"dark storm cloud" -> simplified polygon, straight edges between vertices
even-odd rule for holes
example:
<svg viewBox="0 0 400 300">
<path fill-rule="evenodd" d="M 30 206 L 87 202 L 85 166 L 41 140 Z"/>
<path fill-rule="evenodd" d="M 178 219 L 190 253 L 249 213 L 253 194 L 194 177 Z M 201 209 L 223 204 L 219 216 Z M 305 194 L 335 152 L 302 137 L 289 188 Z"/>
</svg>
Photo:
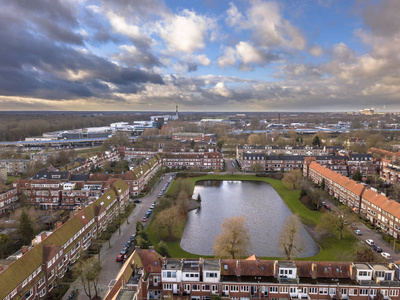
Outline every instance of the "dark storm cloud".
<svg viewBox="0 0 400 300">
<path fill-rule="evenodd" d="M 161 76 L 152 72 L 119 66 L 104 58 L 95 55 L 89 52 L 73 48 L 70 44 L 77 45 L 83 43 L 80 35 L 73 32 L 78 29 L 78 22 L 74 16 L 74 10 L 58 1 L 48 1 L 44 0 L 34 1 L 6 1 L 0 12 L 0 64 L 0 94 L 11 96 L 26 96 L 50 99 L 72 99 L 89 97 L 108 98 L 113 98 L 112 93 L 134 93 L 141 89 L 140 84 L 148 82 L 159 84 L 163 83 Z M 112 90 L 108 85 L 112 85 Z"/>
</svg>

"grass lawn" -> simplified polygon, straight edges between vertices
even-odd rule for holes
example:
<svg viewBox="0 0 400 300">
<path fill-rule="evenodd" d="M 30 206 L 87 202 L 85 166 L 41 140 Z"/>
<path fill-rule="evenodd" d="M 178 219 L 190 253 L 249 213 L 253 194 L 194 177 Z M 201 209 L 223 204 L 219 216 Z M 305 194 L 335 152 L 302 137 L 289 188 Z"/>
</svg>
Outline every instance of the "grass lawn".
<svg viewBox="0 0 400 300">
<path fill-rule="evenodd" d="M 189 178 L 192 184 L 193 189 L 197 181 L 208 180 L 217 180 L 258 181 L 267 182 L 274 188 L 292 212 L 298 216 L 302 221 L 306 225 L 310 228 L 314 228 L 319 223 L 322 213 L 318 211 L 314 211 L 307 208 L 304 204 L 299 201 L 300 191 L 296 190 L 290 190 L 286 189 L 280 180 L 264 177 L 259 177 L 252 175 L 227 175 L 209 174 L 205 176 L 195 177 Z M 344 260 L 352 260 L 355 246 L 353 247 L 357 242 L 356 237 L 349 232 L 345 232 L 342 241 L 335 237 L 323 237 L 316 242 L 320 247 L 320 252 L 315 256 L 299 259 L 300 260 L 331 261 Z M 173 257 L 184 257 L 193 258 L 202 256 L 189 253 L 180 248 L 180 241 L 171 243 L 167 243 L 170 255 Z M 147 229 L 150 239 L 153 245 L 157 245 L 160 240 L 157 233 L 152 230 L 151 222 Z M 175 181 L 173 181 L 167 193 L 172 194 Z M 184 223 L 179 226 L 182 230 L 184 227 Z M 278 258 L 265 257 L 265 259 L 276 259 Z"/>
<path fill-rule="evenodd" d="M 7 180 L 6 183 L 7 185 L 13 182 L 14 180 L 19 179 L 21 178 L 19 177 L 11 176 L 7 176 Z"/>
</svg>

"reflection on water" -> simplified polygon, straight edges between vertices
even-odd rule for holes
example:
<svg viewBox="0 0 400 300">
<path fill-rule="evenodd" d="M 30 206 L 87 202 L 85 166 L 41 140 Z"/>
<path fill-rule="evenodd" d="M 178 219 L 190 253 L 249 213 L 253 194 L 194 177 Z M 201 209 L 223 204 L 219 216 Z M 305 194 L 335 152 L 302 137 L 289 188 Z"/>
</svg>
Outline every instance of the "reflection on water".
<svg viewBox="0 0 400 300">
<path fill-rule="evenodd" d="M 213 244 L 215 236 L 219 234 L 221 229 L 220 225 L 224 218 L 229 218 L 233 216 L 245 216 L 247 226 L 249 227 L 252 244 L 252 248 L 248 253 L 269 257 L 284 257 L 277 243 L 280 230 L 288 217 L 292 214 L 286 205 L 276 192 L 271 185 L 263 182 L 237 181 L 203 181 L 196 184 L 193 197 L 196 198 L 199 192 L 202 198 L 201 209 L 198 211 L 191 211 L 188 216 L 180 246 L 185 250 L 189 252 L 201 255 L 213 255 Z M 314 255 L 319 251 L 318 247 L 304 228 L 302 228 L 301 233 L 302 239 L 304 240 L 302 253 L 298 256 L 305 257 Z"/>
</svg>

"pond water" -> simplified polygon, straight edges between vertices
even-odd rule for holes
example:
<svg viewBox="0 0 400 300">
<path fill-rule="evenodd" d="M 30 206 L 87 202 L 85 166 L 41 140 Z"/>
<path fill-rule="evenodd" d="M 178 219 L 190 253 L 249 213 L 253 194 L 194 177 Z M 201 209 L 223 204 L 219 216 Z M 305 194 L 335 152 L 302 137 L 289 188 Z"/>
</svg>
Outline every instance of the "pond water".
<svg viewBox="0 0 400 300">
<path fill-rule="evenodd" d="M 202 255 L 213 255 L 213 245 L 215 236 L 219 234 L 221 230 L 221 224 L 225 218 L 229 218 L 233 216 L 245 216 L 247 225 L 250 231 L 250 236 L 252 243 L 252 247 L 249 251 L 249 255 L 254 254 L 259 256 L 272 257 L 284 257 L 278 245 L 278 240 L 280 231 L 286 220 L 292 213 L 270 184 L 264 182 L 248 181 L 201 181 L 196 184 L 194 191 L 193 198 L 197 198 L 199 192 L 202 199 L 201 208 L 189 212 L 181 241 L 181 248 L 191 253 Z M 318 253 L 319 249 L 316 244 L 303 226 L 300 233 L 302 241 L 303 249 L 298 257 L 305 257 L 312 256 Z"/>
</svg>

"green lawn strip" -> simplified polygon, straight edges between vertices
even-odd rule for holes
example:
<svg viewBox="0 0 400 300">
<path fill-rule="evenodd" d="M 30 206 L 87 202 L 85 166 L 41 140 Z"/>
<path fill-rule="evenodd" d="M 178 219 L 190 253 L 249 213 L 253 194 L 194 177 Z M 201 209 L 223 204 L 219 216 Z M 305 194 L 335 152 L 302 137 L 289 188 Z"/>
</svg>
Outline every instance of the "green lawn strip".
<svg viewBox="0 0 400 300">
<path fill-rule="evenodd" d="M 319 223 L 322 212 L 309 210 L 304 204 L 299 201 L 300 191 L 296 190 L 289 190 L 283 186 L 282 181 L 266 177 L 260 177 L 252 175 L 229 175 L 209 174 L 205 176 L 195 177 L 188 178 L 191 180 L 194 189 L 196 182 L 206 180 L 225 180 L 248 181 L 258 181 L 270 183 L 291 211 L 299 217 L 305 225 L 314 227 Z M 319 241 L 315 241 L 321 249 L 316 256 L 301 258 L 297 258 L 297 260 L 329 261 L 348 260 L 352 259 L 354 252 L 354 244 L 358 241 L 351 233 L 345 232 L 344 237 L 341 241 L 336 237 L 322 237 Z M 180 241 L 167 244 L 171 257 L 186 257 L 191 258 L 206 257 L 186 252 L 180 248 Z M 156 245 L 160 241 L 156 234 L 151 228 L 151 222 L 148 228 L 149 237 L 152 243 Z M 167 193 L 172 195 L 172 192 L 175 181 L 173 181 Z M 280 259 L 275 257 L 261 257 L 264 259 Z"/>
<path fill-rule="evenodd" d="M 12 176 L 7 176 L 7 180 L 6 183 L 7 185 L 13 182 L 14 180 L 19 179 L 20 179 L 20 177 Z"/>
</svg>

